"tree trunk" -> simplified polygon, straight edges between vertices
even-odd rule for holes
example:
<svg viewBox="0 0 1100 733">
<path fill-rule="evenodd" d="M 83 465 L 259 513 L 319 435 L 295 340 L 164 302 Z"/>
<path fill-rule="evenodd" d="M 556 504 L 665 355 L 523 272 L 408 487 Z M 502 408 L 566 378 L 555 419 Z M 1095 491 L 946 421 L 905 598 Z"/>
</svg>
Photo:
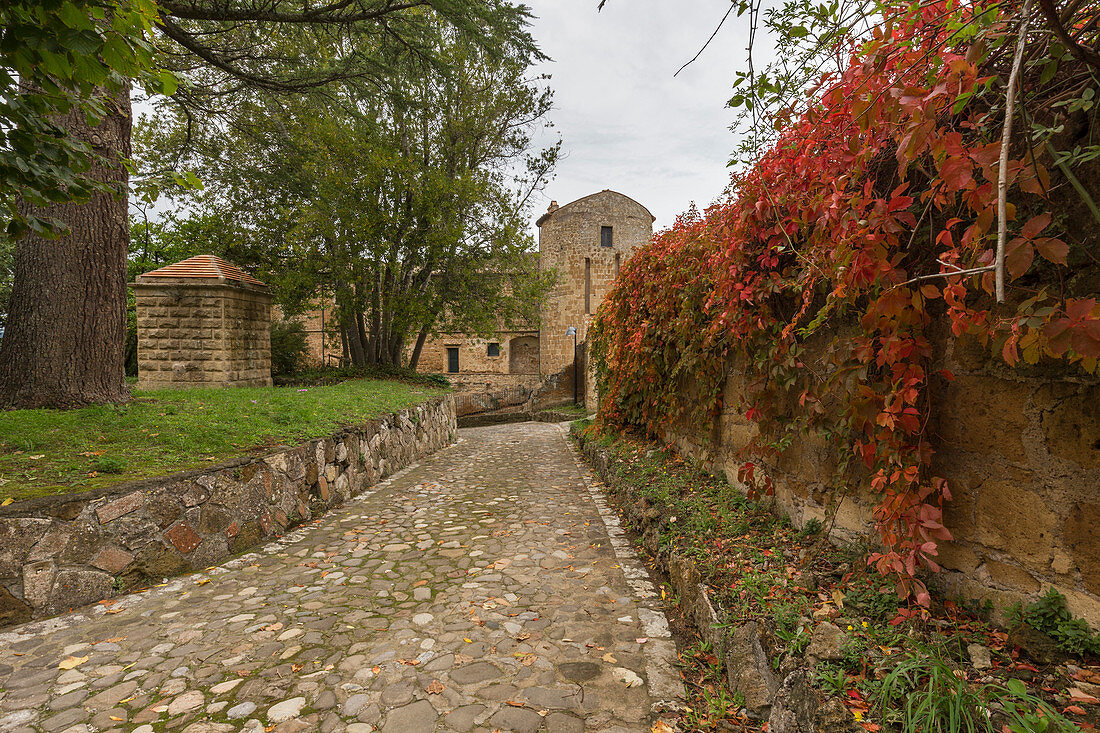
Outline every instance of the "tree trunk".
<svg viewBox="0 0 1100 733">
<path fill-rule="evenodd" d="M 89 177 L 112 185 L 119 194 L 97 193 L 85 205 L 61 204 L 38 210 L 21 203 L 23 210 L 59 220 L 71 231 L 59 239 L 47 239 L 30 233 L 16 243 L 14 277 L 5 336 L 0 344 L 0 406 L 10 408 L 67 407 L 129 400 L 124 374 L 126 286 L 126 260 L 129 244 L 128 209 L 128 173 L 119 158 L 130 156 L 131 116 L 129 89 L 117 92 L 104 92 L 109 114 L 96 128 L 88 125 L 83 113 L 75 109 L 61 120 L 72 137 L 85 141 L 108 162 L 91 166 Z"/>
<path fill-rule="evenodd" d="M 429 326 L 424 326 L 419 333 L 413 350 L 410 356 L 409 365 L 409 370 L 416 371 L 424 344 L 429 333 Z"/>
</svg>

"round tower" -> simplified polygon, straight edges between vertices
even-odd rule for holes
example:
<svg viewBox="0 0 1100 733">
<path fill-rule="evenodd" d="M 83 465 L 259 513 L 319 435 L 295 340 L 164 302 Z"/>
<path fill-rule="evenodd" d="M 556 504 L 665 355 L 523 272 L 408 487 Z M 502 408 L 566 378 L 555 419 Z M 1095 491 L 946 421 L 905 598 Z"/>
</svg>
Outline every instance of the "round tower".
<svg viewBox="0 0 1100 733">
<path fill-rule="evenodd" d="M 574 337 L 565 335 L 570 326 L 576 328 L 578 343 L 585 341 L 592 318 L 622 266 L 638 248 L 652 239 L 654 217 L 643 205 L 620 193 L 604 190 L 559 207 L 553 201 L 547 212 L 538 220 L 540 265 L 543 270 L 557 269 L 558 279 L 541 312 L 540 327 L 540 372 L 545 376 L 556 374 L 574 365 Z"/>
</svg>

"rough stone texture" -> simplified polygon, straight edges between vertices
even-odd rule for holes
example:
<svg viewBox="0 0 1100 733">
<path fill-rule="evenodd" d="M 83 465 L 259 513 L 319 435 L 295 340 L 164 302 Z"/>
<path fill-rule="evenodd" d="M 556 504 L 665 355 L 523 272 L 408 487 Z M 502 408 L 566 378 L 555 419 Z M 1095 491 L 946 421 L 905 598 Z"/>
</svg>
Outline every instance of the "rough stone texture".
<svg viewBox="0 0 1100 733">
<path fill-rule="evenodd" d="M 553 374 L 573 365 L 574 338 L 565 335 L 568 327 L 573 325 L 578 331 L 577 342 L 585 342 L 592 317 L 618 273 L 618 268 L 629 259 L 635 249 L 652 240 L 654 217 L 645 207 L 623 194 L 607 190 L 579 199 L 559 208 L 555 205 L 538 220 L 541 269 L 557 268 L 558 280 L 541 312 L 540 327 L 540 372 L 544 375 Z M 601 246 L 601 227 L 612 226 L 612 247 Z"/>
<path fill-rule="evenodd" d="M 787 676 L 776 693 L 768 724 L 768 733 L 844 733 L 863 730 L 855 722 L 850 712 L 836 698 L 829 698 L 824 704 L 809 682 L 807 670 L 794 670 Z"/>
<path fill-rule="evenodd" d="M 453 442 L 457 431 L 453 397 L 447 396 L 305 445 L 217 467 L 114 488 L 105 492 L 30 500 L 0 508 L 0 626 L 69 609 L 113 595 L 116 577 L 127 587 L 156 583 L 172 575 L 210 566 L 339 505 L 399 469 Z M 67 520 L 57 519 L 61 508 L 71 517 Z"/>
<path fill-rule="evenodd" d="M 647 733 L 659 709 L 678 700 L 664 695 L 669 680 L 679 683 L 675 650 L 653 585 L 588 472 L 577 459 L 557 424 L 528 423 L 463 431 L 461 440 L 313 523 L 219 567 L 70 615 L 0 631 L 0 731 L 248 732 L 405 733 L 452 730 L 536 730 L 542 733 Z M 619 667 L 644 683 L 628 688 L 619 678 Z M 83 660 L 71 670 L 58 669 L 58 662 L 71 655 Z M 324 444 L 313 456 L 329 454 Z"/>
<path fill-rule="evenodd" d="M 732 690 L 739 691 L 744 695 L 746 708 L 753 713 L 762 714 L 768 711 L 777 688 L 778 683 L 764 648 L 760 630 L 756 622 L 747 622 L 732 630 L 725 646 L 724 664 L 728 683 Z"/>
<path fill-rule="evenodd" d="M 234 281 L 195 277 L 177 278 L 139 276 L 133 286 L 135 291 L 138 335 L 138 383 L 140 389 L 223 386 L 271 386 L 270 350 L 271 296 L 266 287 Z"/>
<path fill-rule="evenodd" d="M 1005 608 L 1016 602 L 1030 602 L 1052 585 L 1066 596 L 1071 611 L 1100 630 L 1100 535 L 1095 529 L 1100 520 L 1096 489 L 1100 484 L 1100 381 L 1065 372 L 1009 372 L 972 340 L 933 335 L 934 368 L 952 371 L 956 379 L 934 383 L 931 439 L 935 450 L 933 472 L 947 479 L 954 498 L 945 506 L 945 522 L 955 540 L 942 542 L 939 559 L 946 571 L 932 578 L 946 595 L 992 601 L 1003 623 Z M 865 537 L 877 538 L 872 510 L 875 499 L 867 490 L 834 496 L 831 479 L 836 469 L 835 448 L 814 436 L 803 436 L 778 456 L 755 456 L 758 469 L 773 480 L 776 500 L 798 527 L 813 519 L 825 522 L 836 513 L 831 538 L 840 542 Z M 715 419 L 704 441 L 686 426 L 670 425 L 663 438 L 683 452 L 723 471 L 732 486 L 743 488 L 737 473 L 744 460 L 742 452 L 760 429 L 739 411 L 744 376 L 736 363 L 730 363 L 726 376 L 723 413 Z M 805 357 L 820 373 L 830 368 L 811 341 Z M 867 482 L 858 476 L 845 487 Z M 690 398 L 691 386 L 684 386 L 685 397 Z"/>
</svg>

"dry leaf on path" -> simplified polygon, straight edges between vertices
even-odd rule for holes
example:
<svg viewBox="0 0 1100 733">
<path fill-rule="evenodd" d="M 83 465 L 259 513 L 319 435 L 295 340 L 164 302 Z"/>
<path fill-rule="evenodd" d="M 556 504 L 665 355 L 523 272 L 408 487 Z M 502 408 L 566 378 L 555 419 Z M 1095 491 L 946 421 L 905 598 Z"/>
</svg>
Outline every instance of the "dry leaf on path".
<svg viewBox="0 0 1100 733">
<path fill-rule="evenodd" d="M 444 685 L 437 679 L 433 679 L 431 683 L 426 687 L 427 694 L 440 694 L 446 689 Z"/>
<path fill-rule="evenodd" d="M 70 670 L 88 661 L 89 656 L 78 657 L 70 656 L 58 663 L 58 668 L 64 670 Z"/>
</svg>

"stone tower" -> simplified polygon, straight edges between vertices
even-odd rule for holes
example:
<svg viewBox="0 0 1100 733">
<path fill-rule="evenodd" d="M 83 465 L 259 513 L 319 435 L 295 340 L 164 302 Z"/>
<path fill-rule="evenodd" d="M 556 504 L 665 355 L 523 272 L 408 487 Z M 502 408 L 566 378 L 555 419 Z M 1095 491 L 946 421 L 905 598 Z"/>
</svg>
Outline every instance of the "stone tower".
<svg viewBox="0 0 1100 733">
<path fill-rule="evenodd" d="M 540 334 L 540 371 L 544 377 L 556 374 L 573 365 L 574 338 L 565 334 L 569 326 L 576 327 L 578 344 L 585 342 L 593 316 L 618 273 L 619 267 L 628 260 L 634 251 L 652 238 L 654 217 L 643 205 L 620 193 L 604 190 L 559 207 L 553 201 L 546 213 L 537 222 L 539 233 L 540 268 L 544 270 L 557 269 L 558 279 L 541 313 Z"/>
</svg>

